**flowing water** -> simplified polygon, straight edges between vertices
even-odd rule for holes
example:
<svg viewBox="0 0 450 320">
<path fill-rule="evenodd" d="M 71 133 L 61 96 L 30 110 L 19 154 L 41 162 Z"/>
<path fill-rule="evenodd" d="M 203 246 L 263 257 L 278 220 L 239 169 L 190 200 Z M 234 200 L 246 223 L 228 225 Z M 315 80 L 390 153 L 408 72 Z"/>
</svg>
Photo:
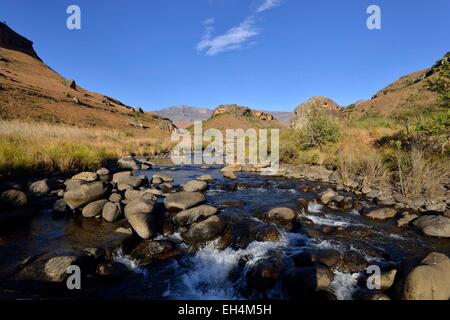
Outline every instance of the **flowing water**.
<svg viewBox="0 0 450 320">
<path fill-rule="evenodd" d="M 332 234 L 312 238 L 300 231 L 290 232 L 283 230 L 280 242 L 254 242 L 244 249 L 231 249 L 219 250 L 216 242 L 212 242 L 195 252 L 186 254 L 179 258 L 142 268 L 118 248 L 114 256 L 116 261 L 125 265 L 133 272 L 140 283 L 139 287 L 132 287 L 136 280 L 122 286 L 127 287 L 127 297 L 149 299 L 248 299 L 263 298 L 286 299 L 287 295 L 281 284 L 263 294 L 247 290 L 247 273 L 258 260 L 267 256 L 268 252 L 275 249 L 280 250 L 286 258 L 309 248 L 334 248 L 342 251 L 355 250 L 362 254 L 370 262 L 380 265 L 395 265 L 405 258 L 424 255 L 433 251 L 437 251 L 449 254 L 450 250 L 447 240 L 426 238 L 410 228 L 398 229 L 394 220 L 383 222 L 375 222 L 362 217 L 356 209 L 345 212 L 331 210 L 314 202 L 320 192 L 302 192 L 303 186 L 320 186 L 323 191 L 328 185 L 278 177 L 267 177 L 250 173 L 242 173 L 237 181 L 237 189 L 230 188 L 235 182 L 226 181 L 218 168 L 202 169 L 197 167 L 185 166 L 173 171 L 166 167 L 162 167 L 141 173 L 151 176 L 157 171 L 162 171 L 174 177 L 177 186 L 204 174 L 210 174 L 215 178 L 206 194 L 208 203 L 213 205 L 225 201 L 243 201 L 244 206 L 236 209 L 223 209 L 220 214 L 243 215 L 256 219 L 258 214 L 276 207 L 288 207 L 299 210 L 296 201 L 300 197 L 311 200 L 308 212 L 303 215 L 314 222 L 315 227 L 334 226 L 350 230 L 351 237 L 336 237 Z M 0 262 L 1 270 L 0 277 L 5 277 L 12 272 L 19 262 L 25 258 L 47 252 L 65 251 L 86 248 L 98 241 L 98 237 L 114 245 L 115 238 L 111 235 L 118 225 L 110 225 L 102 221 L 77 218 L 53 219 L 49 210 L 44 210 L 28 224 L 0 230 Z M 338 299 L 351 299 L 358 285 L 358 274 L 347 274 L 335 272 L 335 279 L 330 288 Z M 371 230 L 371 235 L 367 237 L 358 237 L 358 230 Z M 124 292 L 116 292 L 112 288 L 109 292 L 110 297 L 123 297 Z M 180 235 L 176 234 L 169 238 L 184 247 Z M 360 199 L 366 210 L 375 207 L 373 203 Z M 49 200 L 48 207 L 53 204 Z"/>
</svg>

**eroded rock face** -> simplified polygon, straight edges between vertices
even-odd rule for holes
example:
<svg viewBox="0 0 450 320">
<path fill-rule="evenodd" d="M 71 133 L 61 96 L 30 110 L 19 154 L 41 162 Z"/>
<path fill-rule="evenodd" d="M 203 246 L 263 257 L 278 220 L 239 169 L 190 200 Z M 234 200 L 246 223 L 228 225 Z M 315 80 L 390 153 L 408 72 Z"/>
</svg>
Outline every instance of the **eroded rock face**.
<svg viewBox="0 0 450 320">
<path fill-rule="evenodd" d="M 0 47 L 17 51 L 24 53 L 32 57 L 42 61 L 39 57 L 35 51 L 33 47 L 33 42 L 20 35 L 14 31 L 5 24 L 0 21 Z"/>
<path fill-rule="evenodd" d="M 442 216 L 423 216 L 414 221 L 413 224 L 423 232 L 427 236 L 435 237 L 450 238 L 450 218 Z"/>
<path fill-rule="evenodd" d="M 401 298 L 407 300 L 446 300 L 450 299 L 450 260 L 446 255 L 439 253 L 430 253 L 421 263 L 411 270 L 403 280 L 399 283 L 400 288 Z"/>
<path fill-rule="evenodd" d="M 291 127 L 295 129 L 301 129 L 306 125 L 309 114 L 315 109 L 322 111 L 332 116 L 338 116 L 340 108 L 337 103 L 325 97 L 313 97 L 296 108 L 293 115 L 291 123 Z"/>
</svg>

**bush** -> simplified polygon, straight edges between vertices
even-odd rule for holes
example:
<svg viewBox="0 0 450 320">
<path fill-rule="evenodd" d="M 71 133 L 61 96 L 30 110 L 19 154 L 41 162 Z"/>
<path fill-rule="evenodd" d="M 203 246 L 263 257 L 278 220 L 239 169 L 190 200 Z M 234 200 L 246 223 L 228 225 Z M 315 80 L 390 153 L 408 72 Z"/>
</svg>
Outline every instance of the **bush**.
<svg viewBox="0 0 450 320">
<path fill-rule="evenodd" d="M 337 121 L 321 112 L 317 109 L 312 109 L 308 116 L 304 127 L 296 132 L 294 138 L 298 146 L 302 150 L 306 150 L 314 148 L 321 148 L 327 144 L 340 142 L 341 134 L 341 130 Z"/>
</svg>

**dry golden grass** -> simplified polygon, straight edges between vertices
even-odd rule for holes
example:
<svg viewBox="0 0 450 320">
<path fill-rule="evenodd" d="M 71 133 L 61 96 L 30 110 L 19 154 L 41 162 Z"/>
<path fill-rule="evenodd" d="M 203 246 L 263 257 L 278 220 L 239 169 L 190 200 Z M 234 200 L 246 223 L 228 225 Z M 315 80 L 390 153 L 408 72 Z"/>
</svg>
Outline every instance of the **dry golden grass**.
<svg viewBox="0 0 450 320">
<path fill-rule="evenodd" d="M 77 170 L 98 168 L 106 160 L 115 159 L 132 153 L 142 155 L 154 155 L 170 150 L 170 137 L 158 138 L 156 134 L 149 131 L 131 131 L 127 132 L 116 130 L 81 128 L 59 125 L 13 121 L 0 121 L 0 171 L 4 174 L 14 174 L 40 170 L 65 172 Z"/>
</svg>

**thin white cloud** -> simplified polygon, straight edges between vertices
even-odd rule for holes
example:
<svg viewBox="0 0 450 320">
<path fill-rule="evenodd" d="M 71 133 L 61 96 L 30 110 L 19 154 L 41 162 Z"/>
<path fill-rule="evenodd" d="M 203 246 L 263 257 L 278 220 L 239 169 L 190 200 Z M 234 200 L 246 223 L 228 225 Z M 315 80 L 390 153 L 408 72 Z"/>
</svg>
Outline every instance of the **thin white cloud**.
<svg viewBox="0 0 450 320">
<path fill-rule="evenodd" d="M 215 18 L 207 18 L 203 23 L 205 30 L 201 41 L 197 45 L 197 52 L 205 52 L 206 55 L 213 56 L 228 51 L 242 48 L 245 46 L 250 46 L 253 42 L 249 41 L 260 33 L 255 21 L 259 14 L 268 10 L 272 9 L 281 5 L 284 0 L 262 0 L 256 8 L 253 13 L 237 26 L 233 27 L 223 34 L 213 37 Z"/>
<path fill-rule="evenodd" d="M 243 48 L 246 42 L 260 33 L 255 26 L 255 22 L 253 16 L 246 19 L 239 25 L 230 29 L 222 35 L 212 37 L 213 27 L 214 20 L 209 19 L 204 22 L 205 28 L 205 34 L 202 40 L 197 44 L 197 51 L 201 52 L 205 51 L 206 55 L 213 56 L 223 52 Z"/>
<path fill-rule="evenodd" d="M 258 13 L 260 13 L 271 9 L 276 7 L 280 6 L 283 0 L 263 0 L 263 2 L 257 7 L 255 11 Z"/>
</svg>

